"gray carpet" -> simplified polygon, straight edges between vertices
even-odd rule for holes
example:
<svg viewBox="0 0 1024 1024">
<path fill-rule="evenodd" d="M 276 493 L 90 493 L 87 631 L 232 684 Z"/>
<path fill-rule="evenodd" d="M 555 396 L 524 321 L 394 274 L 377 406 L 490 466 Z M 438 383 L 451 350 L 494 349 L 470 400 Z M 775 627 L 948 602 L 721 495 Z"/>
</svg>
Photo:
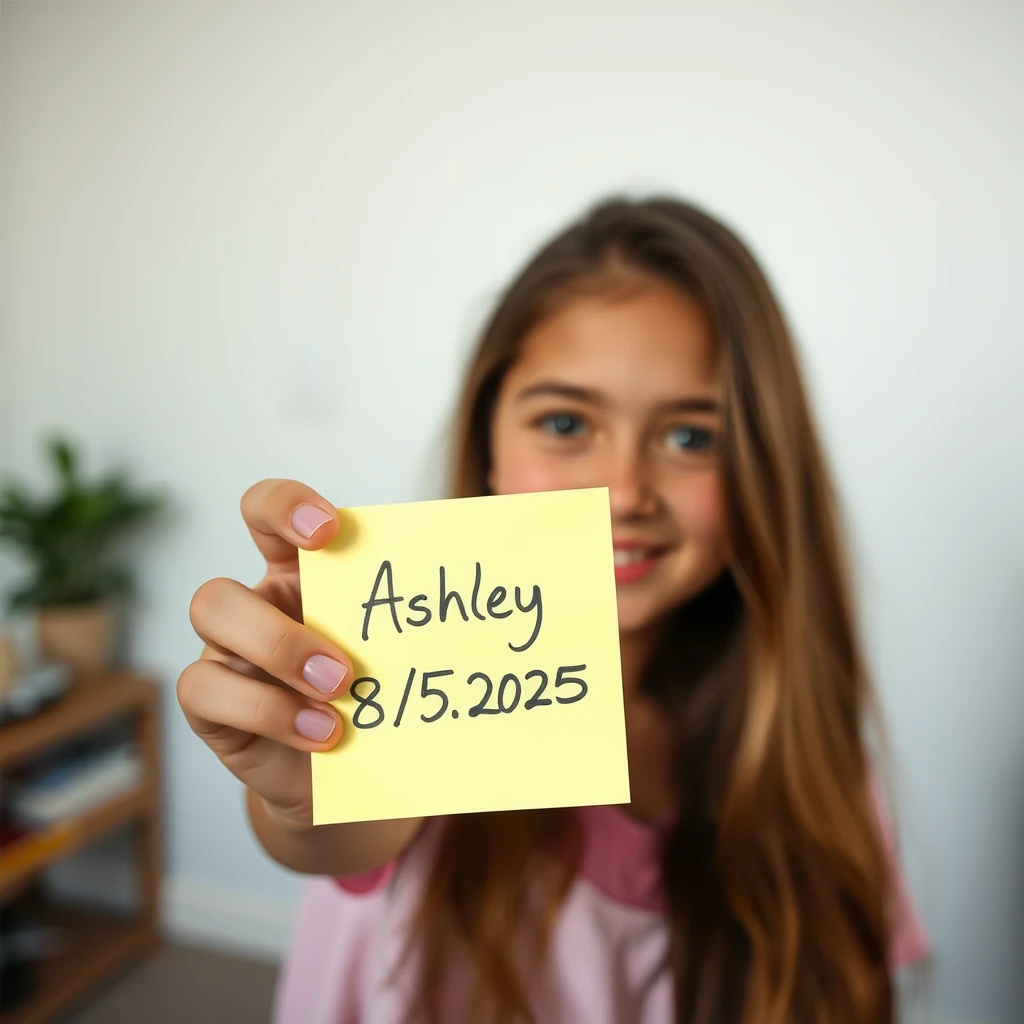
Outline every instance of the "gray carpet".
<svg viewBox="0 0 1024 1024">
<path fill-rule="evenodd" d="M 267 963 L 186 947 L 165 945 L 162 949 L 99 991 L 64 1020 L 63 1024 L 181 1024 L 268 1024 L 277 967 Z"/>
</svg>

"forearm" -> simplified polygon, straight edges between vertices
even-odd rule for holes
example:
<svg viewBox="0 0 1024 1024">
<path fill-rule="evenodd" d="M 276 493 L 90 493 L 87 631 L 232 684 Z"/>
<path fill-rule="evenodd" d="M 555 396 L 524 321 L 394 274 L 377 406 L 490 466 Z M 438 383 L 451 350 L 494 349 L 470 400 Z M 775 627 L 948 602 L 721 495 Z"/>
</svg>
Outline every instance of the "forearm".
<svg viewBox="0 0 1024 1024">
<path fill-rule="evenodd" d="M 278 822 L 264 801 L 251 790 L 247 790 L 246 801 L 250 824 L 258 840 L 270 857 L 287 868 L 300 873 L 338 876 L 361 873 L 379 867 L 404 850 L 415 836 L 424 819 L 418 818 L 313 826 L 298 829 Z"/>
</svg>

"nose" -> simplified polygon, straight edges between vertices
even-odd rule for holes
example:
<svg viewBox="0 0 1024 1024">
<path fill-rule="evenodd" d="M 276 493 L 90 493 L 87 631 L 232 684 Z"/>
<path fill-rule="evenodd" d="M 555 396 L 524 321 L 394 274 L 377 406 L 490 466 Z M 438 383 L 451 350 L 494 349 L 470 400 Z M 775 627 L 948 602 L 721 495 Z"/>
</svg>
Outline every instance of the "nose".
<svg viewBox="0 0 1024 1024">
<path fill-rule="evenodd" d="M 610 506 L 613 519 L 626 519 L 653 514 L 658 508 L 657 493 L 653 485 L 651 468 L 642 453 L 630 445 L 610 454 L 605 484 L 609 487 Z"/>
</svg>

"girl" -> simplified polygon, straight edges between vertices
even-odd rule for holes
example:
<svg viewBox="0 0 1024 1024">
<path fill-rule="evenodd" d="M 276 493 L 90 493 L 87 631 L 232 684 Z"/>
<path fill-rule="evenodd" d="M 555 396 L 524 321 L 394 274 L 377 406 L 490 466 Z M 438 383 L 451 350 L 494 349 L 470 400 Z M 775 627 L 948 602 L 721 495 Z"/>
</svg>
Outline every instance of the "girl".
<svg viewBox="0 0 1024 1024">
<path fill-rule="evenodd" d="M 289 1024 L 509 1021 L 651 1024 L 884 1024 L 895 1017 L 891 967 L 923 957 L 926 945 L 892 859 L 861 731 L 872 697 L 853 617 L 831 486 L 785 322 L 764 275 L 738 237 L 704 212 L 672 199 L 605 201 L 545 246 L 510 285 L 487 324 L 470 365 L 457 417 L 451 490 L 454 496 L 605 486 L 610 494 L 632 804 L 311 827 L 309 753 L 336 745 L 345 726 L 328 700 L 353 672 L 347 655 L 302 625 L 296 548 L 322 548 L 339 525 L 333 504 L 298 482 L 264 481 L 245 493 L 241 511 L 269 568 L 255 589 L 222 578 L 202 585 L 191 604 L 191 620 L 207 647 L 179 679 L 179 700 L 192 727 L 246 786 L 250 819 L 260 843 L 280 864 L 325 878 L 310 883 L 279 993 L 277 1018 Z"/>
</svg>

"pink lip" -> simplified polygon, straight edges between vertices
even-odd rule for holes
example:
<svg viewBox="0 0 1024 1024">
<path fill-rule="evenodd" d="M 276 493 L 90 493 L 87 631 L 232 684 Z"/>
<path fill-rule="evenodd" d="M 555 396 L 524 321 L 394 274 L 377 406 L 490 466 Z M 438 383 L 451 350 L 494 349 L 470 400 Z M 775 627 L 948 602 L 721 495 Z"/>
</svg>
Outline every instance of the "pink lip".
<svg viewBox="0 0 1024 1024">
<path fill-rule="evenodd" d="M 659 551 L 650 557 L 614 567 L 615 580 L 617 585 L 624 585 L 636 582 L 644 577 L 658 565 L 665 551 Z M 629 543 L 621 543 L 614 546 L 621 550 L 633 550 L 644 545 Z"/>
</svg>

